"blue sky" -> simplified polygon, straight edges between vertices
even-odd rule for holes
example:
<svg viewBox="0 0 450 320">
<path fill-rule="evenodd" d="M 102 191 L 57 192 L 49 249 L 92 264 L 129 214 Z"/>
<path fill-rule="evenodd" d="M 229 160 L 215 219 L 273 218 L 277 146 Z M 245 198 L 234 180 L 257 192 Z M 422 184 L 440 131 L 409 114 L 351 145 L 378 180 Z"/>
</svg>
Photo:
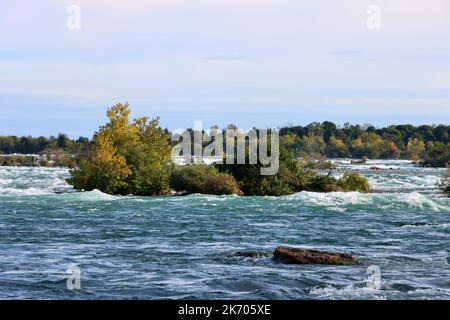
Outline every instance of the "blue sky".
<svg viewBox="0 0 450 320">
<path fill-rule="evenodd" d="M 91 135 L 105 120 L 105 109 L 115 103 L 129 101 L 135 116 L 146 115 L 161 117 L 161 125 L 173 129 L 192 127 L 195 120 L 202 120 L 205 126 L 233 123 L 243 128 L 255 127 L 274 127 L 328 120 L 342 124 L 346 122 L 381 125 L 407 123 L 450 123 L 450 0 L 344 0 L 324 1 L 302 0 L 125 0 L 0 0 L 0 134 L 33 135 L 47 135 L 65 132 L 72 136 Z M 81 10 L 81 30 L 69 30 L 66 25 L 68 5 L 78 5 Z M 381 30 L 369 30 L 366 24 L 368 17 L 366 10 L 371 4 L 381 8 Z"/>
</svg>

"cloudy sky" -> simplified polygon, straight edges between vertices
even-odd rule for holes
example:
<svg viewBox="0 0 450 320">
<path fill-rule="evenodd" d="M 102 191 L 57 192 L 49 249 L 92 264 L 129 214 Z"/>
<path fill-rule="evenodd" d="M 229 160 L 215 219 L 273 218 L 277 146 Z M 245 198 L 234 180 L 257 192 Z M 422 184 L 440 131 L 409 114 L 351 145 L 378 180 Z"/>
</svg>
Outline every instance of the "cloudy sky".
<svg viewBox="0 0 450 320">
<path fill-rule="evenodd" d="M 130 101 L 134 115 L 160 116 L 162 125 L 171 129 L 191 127 L 195 120 L 202 120 L 204 125 L 236 123 L 239 127 L 274 127 L 328 120 L 337 122 L 368 123 L 379 125 L 406 123 L 450 123 L 450 0 L 438 0 L 207 0 L 0 0 L 0 134 L 33 135 L 47 135 L 65 132 L 72 136 L 89 135 L 105 120 L 105 109 L 118 101 Z M 372 4 L 380 8 L 381 30 L 372 30 L 367 27 L 368 9 Z M 77 5 L 81 11 L 81 28 L 72 30 L 67 27 L 69 5 Z"/>
</svg>

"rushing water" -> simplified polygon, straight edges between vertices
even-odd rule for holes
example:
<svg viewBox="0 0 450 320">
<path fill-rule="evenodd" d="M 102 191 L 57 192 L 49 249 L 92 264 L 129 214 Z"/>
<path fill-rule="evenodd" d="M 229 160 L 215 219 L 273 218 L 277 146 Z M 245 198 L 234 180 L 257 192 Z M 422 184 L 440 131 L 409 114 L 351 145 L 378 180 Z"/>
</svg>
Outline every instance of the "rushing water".
<svg viewBox="0 0 450 320">
<path fill-rule="evenodd" d="M 339 161 L 339 170 L 354 169 L 368 177 L 376 192 L 372 194 L 348 193 L 323 194 L 304 192 L 284 197 L 251 197 L 195 195 L 184 197 L 123 197 L 106 195 L 98 191 L 74 194 L 64 180 L 69 175 L 66 169 L 0 167 L 0 298 L 79 299 L 137 298 L 142 299 L 356 299 L 450 299 L 450 200 L 439 193 L 437 184 L 444 173 L 442 169 L 418 168 L 403 161 L 372 161 L 365 165 L 352 165 L 347 161 Z M 279 244 L 349 252 L 358 257 L 361 264 L 354 266 L 292 265 L 279 264 L 266 257 L 253 258 L 236 255 L 238 251 L 272 252 Z M 66 283 L 68 266 L 79 265 L 81 272 L 81 290 L 68 290 Z M 366 270 L 373 265 L 380 267 L 381 286 L 368 286 L 367 278 L 373 276 Z"/>
</svg>

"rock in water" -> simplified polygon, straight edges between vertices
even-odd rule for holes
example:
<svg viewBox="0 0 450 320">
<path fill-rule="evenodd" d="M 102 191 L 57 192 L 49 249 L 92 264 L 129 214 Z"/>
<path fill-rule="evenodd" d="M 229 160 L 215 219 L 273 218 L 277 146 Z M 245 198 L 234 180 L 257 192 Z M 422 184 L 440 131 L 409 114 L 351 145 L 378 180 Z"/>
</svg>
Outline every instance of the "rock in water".
<svg viewBox="0 0 450 320">
<path fill-rule="evenodd" d="M 274 253 L 274 260 L 282 262 L 292 264 L 316 264 L 339 265 L 350 265 L 357 264 L 357 259 L 349 254 L 343 253 L 327 252 L 308 249 L 299 248 L 283 247 L 277 247 Z"/>
<path fill-rule="evenodd" d="M 259 258 L 268 257 L 272 256 L 272 253 L 268 252 L 249 251 L 238 251 L 234 253 L 234 256 L 236 256 L 250 258 Z"/>
</svg>

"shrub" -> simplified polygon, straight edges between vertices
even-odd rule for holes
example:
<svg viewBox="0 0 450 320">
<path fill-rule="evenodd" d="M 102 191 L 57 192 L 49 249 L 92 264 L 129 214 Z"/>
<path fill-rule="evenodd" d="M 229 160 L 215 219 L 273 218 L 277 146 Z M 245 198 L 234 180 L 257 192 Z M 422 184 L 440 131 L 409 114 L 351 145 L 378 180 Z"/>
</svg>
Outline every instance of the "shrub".
<svg viewBox="0 0 450 320">
<path fill-rule="evenodd" d="M 233 176 L 225 173 L 218 173 L 217 175 L 211 176 L 208 178 L 204 186 L 203 193 L 209 194 L 220 195 L 234 194 L 239 195 L 243 194 L 240 188 L 238 183 Z"/>
<path fill-rule="evenodd" d="M 238 183 L 233 176 L 226 173 L 220 173 L 215 166 L 199 165 L 191 165 L 187 166 L 174 167 L 170 180 L 170 187 L 175 190 L 190 193 L 200 193 L 217 195 L 234 194 L 242 194 Z"/>
<path fill-rule="evenodd" d="M 295 160 L 289 152 L 281 147 L 280 152 L 279 170 L 276 175 L 268 176 L 261 175 L 261 170 L 262 164 L 226 164 L 218 165 L 219 171 L 231 174 L 240 183 L 241 189 L 245 195 L 254 196 L 252 195 L 265 196 L 277 196 L 291 194 L 304 189 L 309 173 L 302 168 L 299 161 Z"/>
<path fill-rule="evenodd" d="M 218 173 L 217 169 L 213 166 L 199 165 L 189 165 L 187 166 L 182 166 L 174 168 L 170 178 L 170 187 L 177 191 L 182 191 L 190 193 L 201 193 L 204 191 L 206 183 L 209 177 L 217 175 Z"/>
<path fill-rule="evenodd" d="M 337 186 L 339 187 L 340 191 L 348 192 L 348 191 L 371 192 L 371 188 L 367 179 L 367 178 L 364 177 L 354 172 L 347 172 L 345 173 L 344 173 L 343 177 L 337 181 Z"/>
<path fill-rule="evenodd" d="M 326 192 L 341 191 L 355 191 L 368 192 L 370 189 L 367 179 L 355 173 L 349 174 L 345 174 L 343 178 L 338 180 L 330 175 L 322 175 L 308 168 L 308 163 L 302 162 L 296 159 L 284 148 L 280 148 L 280 156 L 279 169 L 278 173 L 272 176 L 260 176 L 260 164 L 254 165 L 218 165 L 219 171 L 231 173 L 240 184 L 244 195 L 276 196 L 287 195 L 302 191 Z"/>
<path fill-rule="evenodd" d="M 331 192 L 340 191 L 337 180 L 329 174 L 327 175 L 318 175 L 314 177 L 309 181 L 307 186 L 306 186 L 305 190 L 309 191 L 320 192 Z"/>
</svg>

